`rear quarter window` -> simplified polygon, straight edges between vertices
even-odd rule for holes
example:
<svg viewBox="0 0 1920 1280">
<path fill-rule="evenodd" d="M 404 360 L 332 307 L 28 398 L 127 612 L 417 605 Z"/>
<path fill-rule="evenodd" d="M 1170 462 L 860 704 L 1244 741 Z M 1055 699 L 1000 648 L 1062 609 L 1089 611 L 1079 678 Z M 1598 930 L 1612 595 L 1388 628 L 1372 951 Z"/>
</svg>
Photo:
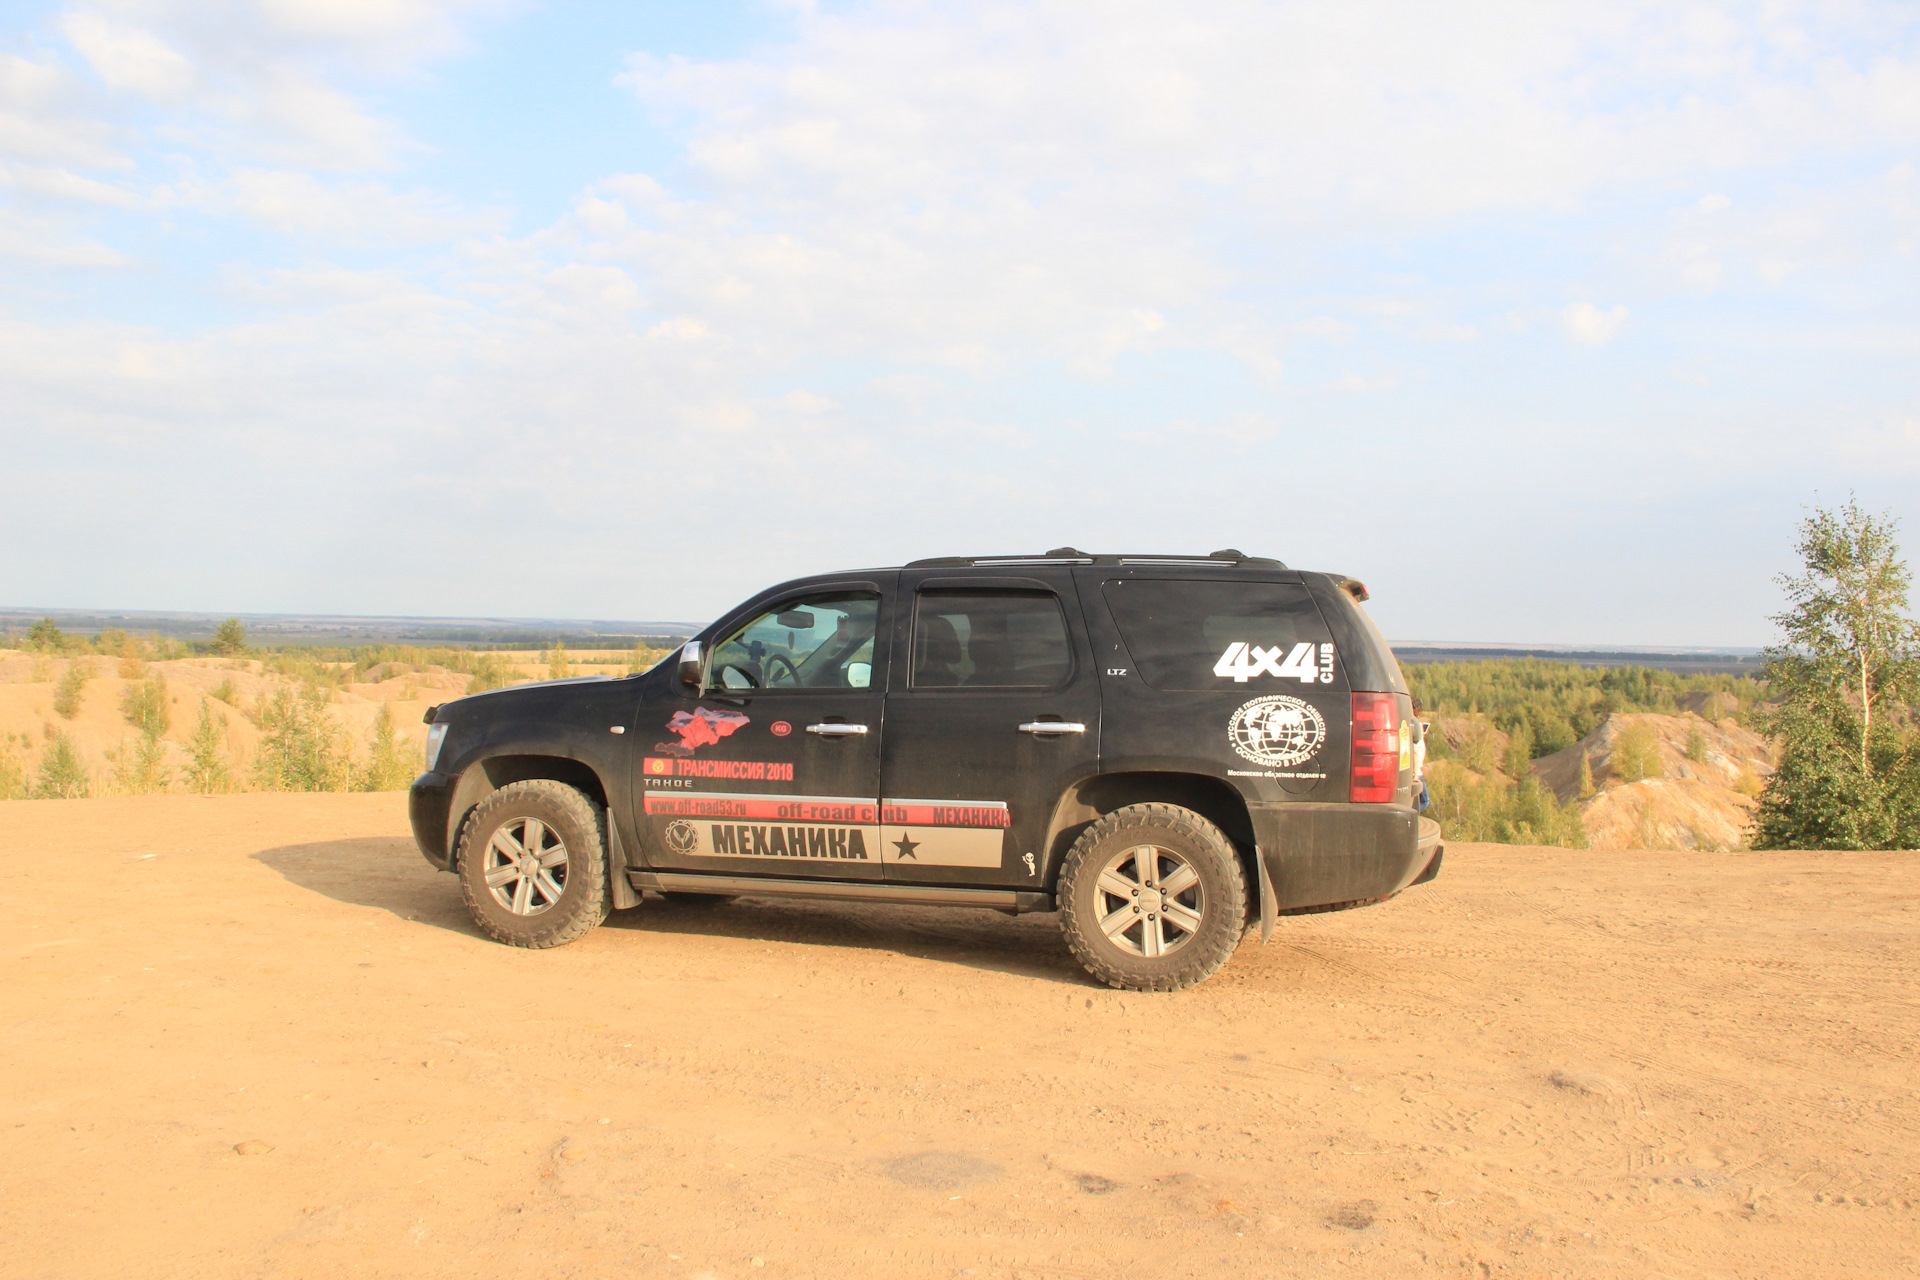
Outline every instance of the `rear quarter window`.
<svg viewBox="0 0 1920 1280">
<path fill-rule="evenodd" d="M 1108 580 L 1101 591 L 1141 679 L 1152 688 L 1175 691 L 1286 691 L 1306 688 L 1345 689 L 1345 675 L 1334 639 L 1307 589 L 1295 583 L 1137 579 Z"/>
</svg>

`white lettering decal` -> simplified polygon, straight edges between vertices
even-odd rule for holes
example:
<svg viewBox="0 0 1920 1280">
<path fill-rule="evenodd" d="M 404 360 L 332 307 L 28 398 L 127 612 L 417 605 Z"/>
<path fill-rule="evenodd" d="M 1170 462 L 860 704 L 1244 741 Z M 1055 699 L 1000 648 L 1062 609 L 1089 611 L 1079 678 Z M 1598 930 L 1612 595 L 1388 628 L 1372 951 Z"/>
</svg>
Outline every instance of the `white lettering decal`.
<svg viewBox="0 0 1920 1280">
<path fill-rule="evenodd" d="M 1283 645 L 1266 648 L 1237 641 L 1229 644 L 1213 668 L 1213 675 L 1243 683 L 1262 674 L 1283 678 L 1294 678 L 1303 683 L 1332 683 L 1333 648 L 1332 644 L 1321 644 L 1316 664 L 1316 646 L 1310 642 L 1301 642 L 1292 646 L 1282 662 Z"/>
</svg>

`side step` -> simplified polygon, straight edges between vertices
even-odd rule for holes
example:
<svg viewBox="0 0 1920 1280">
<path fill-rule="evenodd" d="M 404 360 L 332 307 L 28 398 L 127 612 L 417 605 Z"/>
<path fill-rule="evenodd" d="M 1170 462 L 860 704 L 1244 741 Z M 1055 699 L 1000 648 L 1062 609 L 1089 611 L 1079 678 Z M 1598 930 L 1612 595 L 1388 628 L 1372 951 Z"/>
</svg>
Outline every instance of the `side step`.
<svg viewBox="0 0 1920 1280">
<path fill-rule="evenodd" d="M 790 897 L 909 905 L 986 908 L 1013 914 L 1055 911 L 1053 895 L 1041 892 L 777 878 L 628 870 L 627 878 L 634 890 Z"/>
</svg>

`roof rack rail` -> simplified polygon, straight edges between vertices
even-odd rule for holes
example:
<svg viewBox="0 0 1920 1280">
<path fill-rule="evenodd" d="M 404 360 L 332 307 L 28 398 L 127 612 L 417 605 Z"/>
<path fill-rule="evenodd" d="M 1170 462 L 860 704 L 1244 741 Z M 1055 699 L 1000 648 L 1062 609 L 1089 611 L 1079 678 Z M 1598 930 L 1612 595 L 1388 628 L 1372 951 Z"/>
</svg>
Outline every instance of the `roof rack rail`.
<svg viewBox="0 0 1920 1280">
<path fill-rule="evenodd" d="M 1142 564 L 1185 564 L 1198 566 L 1227 563 L 1242 567 L 1285 569 L 1286 565 L 1275 559 L 1248 555 L 1236 549 L 1225 549 L 1205 555 L 1179 554 L 1094 554 L 1067 545 L 1042 553 L 965 557 L 938 557 L 910 561 L 905 568 L 956 568 L 1050 564 L 1081 564 L 1113 567 Z"/>
</svg>

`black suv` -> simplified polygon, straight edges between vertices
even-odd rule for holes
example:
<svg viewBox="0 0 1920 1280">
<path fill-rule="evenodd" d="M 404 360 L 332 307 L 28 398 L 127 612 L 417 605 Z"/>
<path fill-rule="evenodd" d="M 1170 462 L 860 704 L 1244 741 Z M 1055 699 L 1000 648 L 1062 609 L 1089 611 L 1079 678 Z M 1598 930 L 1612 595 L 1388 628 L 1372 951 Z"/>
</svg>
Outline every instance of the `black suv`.
<svg viewBox="0 0 1920 1280">
<path fill-rule="evenodd" d="M 434 866 L 456 872 L 473 919 L 500 942 L 543 948 L 573 940 L 648 891 L 696 904 L 745 894 L 1059 912 L 1069 947 L 1092 974 L 1115 987 L 1171 991 L 1204 980 L 1228 958 L 1257 912 L 1265 940 L 1277 916 L 1377 903 L 1438 874 L 1439 828 L 1418 816 L 1420 743 L 1406 684 L 1390 649 L 1361 607 L 1361 583 L 1227 550 L 1207 556 L 1093 555 L 1065 548 L 1040 555 L 937 559 L 795 580 L 752 597 L 644 675 L 553 681 L 492 691 L 429 709 L 428 771 L 411 788 L 411 821 L 420 850 Z"/>
</svg>

